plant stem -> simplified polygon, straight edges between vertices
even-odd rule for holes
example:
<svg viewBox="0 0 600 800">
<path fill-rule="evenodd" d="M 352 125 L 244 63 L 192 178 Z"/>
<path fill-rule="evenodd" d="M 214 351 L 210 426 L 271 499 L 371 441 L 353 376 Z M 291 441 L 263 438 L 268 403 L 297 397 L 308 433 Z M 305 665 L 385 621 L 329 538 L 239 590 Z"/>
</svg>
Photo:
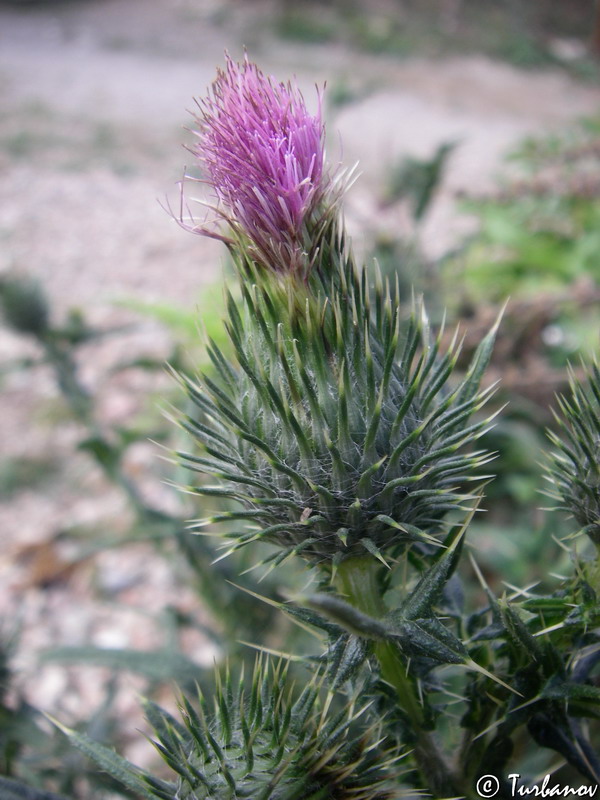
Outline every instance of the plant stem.
<svg viewBox="0 0 600 800">
<path fill-rule="evenodd" d="M 399 706 L 409 719 L 414 739 L 411 743 L 413 752 L 424 786 L 428 786 L 434 797 L 466 796 L 458 785 L 458 779 L 452 772 L 426 724 L 424 709 L 419 699 L 416 687 L 396 646 L 391 642 L 377 642 L 374 649 L 380 668 L 382 678 L 395 689 Z M 380 568 L 374 557 L 367 556 L 350 558 L 341 563 L 336 574 L 335 583 L 339 591 L 349 603 L 370 616 L 379 619 L 385 615 L 387 610 L 384 604 L 377 575 Z"/>
</svg>

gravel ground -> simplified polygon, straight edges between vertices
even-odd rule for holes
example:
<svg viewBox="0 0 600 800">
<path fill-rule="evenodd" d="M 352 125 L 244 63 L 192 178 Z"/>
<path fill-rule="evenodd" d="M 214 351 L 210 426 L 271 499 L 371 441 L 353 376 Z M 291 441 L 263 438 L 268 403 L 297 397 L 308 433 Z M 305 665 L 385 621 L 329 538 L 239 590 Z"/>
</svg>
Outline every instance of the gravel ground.
<svg viewBox="0 0 600 800">
<path fill-rule="evenodd" d="M 453 58 L 443 62 L 410 59 L 399 61 L 351 53 L 339 47 L 286 45 L 264 33 L 270 4 L 172 0 L 83 0 L 77 3 L 0 7 L 0 269 L 28 273 L 44 281 L 56 318 L 79 306 L 94 325 L 134 324 L 128 333 L 85 348 L 81 365 L 83 381 L 98 395 L 101 420 L 113 426 L 154 411 L 154 397 L 170 387 L 168 378 L 133 370 L 106 378 L 112 366 L 129 357 L 167 358 L 173 344 L 172 334 L 155 322 L 141 319 L 119 305 L 123 299 L 166 302 L 191 312 L 219 275 L 224 255 L 216 243 L 184 233 L 160 206 L 166 196 L 177 203 L 176 183 L 190 157 L 181 147 L 193 97 L 203 94 L 225 49 L 240 55 L 243 43 L 265 70 L 285 79 L 293 73 L 312 103 L 314 83 L 347 84 L 357 93 L 355 102 L 329 111 L 330 156 L 349 165 L 359 160 L 362 175 L 347 197 L 347 221 L 359 247 L 364 232 L 401 230 L 408 222 L 399 209 L 380 209 L 381 185 L 390 162 L 404 153 L 427 157 L 442 141 L 460 142 L 423 233 L 431 256 L 439 255 L 469 228 L 470 221 L 455 212 L 455 193 L 488 187 L 506 150 L 528 133 L 553 129 L 599 109 L 600 88 L 576 83 L 560 72 L 523 72 L 482 57 Z M 8 374 L 2 383 L 0 434 L 5 459 L 47 458 L 45 480 L 13 489 L 0 505 L 0 605 L 6 617 L 18 616 L 22 629 L 17 665 L 19 685 L 33 704 L 65 718 L 85 718 L 101 700 L 106 676 L 103 670 L 39 665 L 38 654 L 46 647 L 60 644 L 147 648 L 160 645 L 160 632 L 153 618 L 170 602 L 190 611 L 198 604 L 191 590 L 181 589 L 179 576 L 147 544 L 106 551 L 75 566 L 64 531 L 80 525 L 116 534 L 126 530 L 130 515 L 122 498 L 83 453 L 72 455 L 82 431 L 65 416 L 51 372 L 43 367 Z M 128 468 L 157 502 L 173 508 L 178 500 L 160 482 L 155 446 L 140 444 L 132 454 Z M 123 678 L 117 706 L 127 720 L 128 753 L 140 762 L 148 758 L 148 750 L 137 742 L 136 680 Z M 2 329 L 0 333 L 1 362 L 36 355 L 35 346 Z M 189 655 L 200 663 L 211 662 L 215 651 L 199 634 L 183 643 Z"/>
</svg>

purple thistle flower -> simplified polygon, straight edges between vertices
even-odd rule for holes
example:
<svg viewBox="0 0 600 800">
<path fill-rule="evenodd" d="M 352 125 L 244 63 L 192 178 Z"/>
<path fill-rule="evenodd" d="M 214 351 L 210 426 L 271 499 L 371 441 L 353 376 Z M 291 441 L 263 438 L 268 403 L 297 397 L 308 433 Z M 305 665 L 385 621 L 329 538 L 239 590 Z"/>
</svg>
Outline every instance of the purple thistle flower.
<svg viewBox="0 0 600 800">
<path fill-rule="evenodd" d="M 222 208 L 221 212 L 250 251 L 251 257 L 261 264 L 277 271 L 303 271 L 310 267 L 310 254 L 315 248 L 314 234 L 334 203 L 334 198 L 324 203 L 332 182 L 324 171 L 324 126 L 321 119 L 320 97 L 317 115 L 309 115 L 302 96 L 292 84 L 275 83 L 246 58 L 240 65 L 227 56 L 226 70 L 219 70 L 210 96 L 200 103 L 201 114 L 196 117 L 198 141 L 192 150 L 202 164 Z M 196 228 L 197 232 L 212 235 L 204 228 Z"/>
</svg>

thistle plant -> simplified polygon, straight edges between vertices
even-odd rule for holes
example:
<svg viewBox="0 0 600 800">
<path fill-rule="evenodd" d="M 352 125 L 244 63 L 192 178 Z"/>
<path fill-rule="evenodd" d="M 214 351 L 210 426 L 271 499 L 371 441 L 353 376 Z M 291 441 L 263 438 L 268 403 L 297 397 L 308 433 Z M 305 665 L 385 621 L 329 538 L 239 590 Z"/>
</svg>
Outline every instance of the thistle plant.
<svg viewBox="0 0 600 800">
<path fill-rule="evenodd" d="M 222 539 L 223 558 L 240 549 L 270 551 L 254 559 L 255 568 L 268 572 L 297 555 L 311 573 L 311 589 L 284 602 L 267 596 L 264 600 L 317 636 L 320 650 L 292 657 L 303 664 L 307 687 L 297 690 L 286 680 L 287 668 L 262 662 L 248 685 L 244 677 L 235 691 L 227 674 L 217 686 L 214 715 L 183 699 L 183 724 L 148 706 L 162 756 L 178 777 L 173 785 L 143 774 L 88 739 L 73 740 L 142 796 L 153 798 L 267 798 L 307 800 L 398 798 L 405 794 L 477 798 L 482 775 L 496 782 L 498 797 L 509 797 L 513 753 L 525 735 L 533 746 L 554 751 L 584 781 L 599 782 L 600 764 L 592 739 L 598 732 L 600 693 L 593 674 L 600 660 L 600 608 L 595 588 L 580 567 L 545 595 L 531 587 L 497 599 L 474 559 L 470 568 L 481 584 L 482 607 L 465 598 L 463 556 L 469 527 L 483 492 L 489 454 L 476 444 L 493 419 L 482 411 L 494 388 L 479 387 L 493 346 L 495 328 L 483 339 L 468 369 L 458 376 L 459 334 L 443 347 L 443 334 L 432 335 L 422 303 L 406 299 L 371 266 L 357 266 L 339 214 L 344 178 L 326 168 L 321 112 L 311 115 L 297 89 L 266 77 L 253 63 L 227 60 L 197 118 L 195 153 L 211 186 L 220 228 L 186 223 L 197 232 L 224 240 L 236 268 L 240 293 L 228 295 L 226 326 L 230 342 L 227 352 L 209 341 L 211 373 L 179 377 L 194 410 L 178 417 L 191 445 L 175 456 L 195 474 L 186 491 L 224 504 L 221 512 L 191 522 L 191 529 Z M 598 454 L 600 381 L 596 369 L 586 390 L 574 384 L 573 399 L 562 403 L 566 441 L 552 435 L 562 454 L 553 457 L 552 478 L 562 502 L 596 543 L 598 521 Z M 460 712 L 449 717 L 451 702 Z"/>
<path fill-rule="evenodd" d="M 487 427 L 485 419 L 468 426 L 468 420 L 489 393 L 477 391 L 493 336 L 484 341 L 466 378 L 448 389 L 448 383 L 458 352 L 456 341 L 441 355 L 439 338 L 432 342 L 423 307 L 402 308 L 397 291 L 378 280 L 372 289 L 367 272 L 358 270 L 339 230 L 337 197 L 323 171 L 323 132 L 319 117 L 311 117 L 290 87 L 273 84 L 247 62 L 238 67 L 229 60 L 227 70 L 218 77 L 198 135 L 197 151 L 208 172 L 216 194 L 225 204 L 238 240 L 229 242 L 241 279 L 242 304 L 229 297 L 227 327 L 237 363 L 234 369 L 216 345 L 209 345 L 216 378 L 183 381 L 201 421 L 189 418 L 183 422 L 211 458 L 178 454 L 189 466 L 223 480 L 219 487 L 198 487 L 195 492 L 233 498 L 245 509 L 196 523 L 201 525 L 234 520 L 241 525 L 234 546 L 261 539 L 280 545 L 283 557 L 295 552 L 326 567 L 367 551 L 385 561 L 384 551 L 394 557 L 405 542 L 438 543 L 428 530 L 437 530 L 444 514 L 469 499 L 457 487 L 473 477 L 485 454 L 460 451 Z M 302 238 L 309 237 L 311 245 L 303 248 Z"/>
</svg>

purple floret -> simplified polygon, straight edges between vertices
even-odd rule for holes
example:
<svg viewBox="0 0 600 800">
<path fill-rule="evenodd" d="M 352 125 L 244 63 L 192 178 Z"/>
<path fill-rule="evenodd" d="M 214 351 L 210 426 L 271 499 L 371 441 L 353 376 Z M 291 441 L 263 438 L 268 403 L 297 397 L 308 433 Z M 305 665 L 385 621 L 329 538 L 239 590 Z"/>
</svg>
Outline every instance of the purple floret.
<svg viewBox="0 0 600 800">
<path fill-rule="evenodd" d="M 290 84 L 277 83 L 266 76 L 246 58 L 240 65 L 227 57 L 226 70 L 219 70 L 211 95 L 200 104 L 198 141 L 193 151 L 205 168 L 207 178 L 232 226 L 250 239 L 261 260 L 275 270 L 296 269 L 306 247 L 307 226 L 313 217 L 317 219 L 328 183 L 324 175 L 324 131 L 320 107 L 314 116 L 308 112 L 302 95 Z"/>
</svg>

